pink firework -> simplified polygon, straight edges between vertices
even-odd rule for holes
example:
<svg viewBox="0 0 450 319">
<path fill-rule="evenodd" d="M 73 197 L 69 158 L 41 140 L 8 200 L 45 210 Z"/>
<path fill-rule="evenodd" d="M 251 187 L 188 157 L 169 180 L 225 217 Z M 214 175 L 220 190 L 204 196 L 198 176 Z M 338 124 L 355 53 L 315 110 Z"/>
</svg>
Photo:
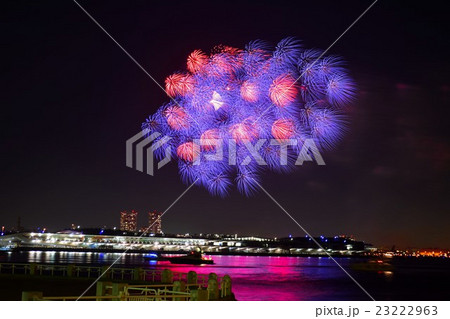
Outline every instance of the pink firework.
<svg viewBox="0 0 450 319">
<path fill-rule="evenodd" d="M 177 151 L 176 149 L 177 155 L 178 157 L 188 162 L 192 162 L 197 159 L 198 155 L 200 154 L 200 150 L 199 145 L 198 145 L 193 142 L 187 142 L 178 146 Z"/>
<path fill-rule="evenodd" d="M 208 56 L 200 50 L 195 50 L 188 56 L 187 63 L 187 68 L 192 74 L 199 72 L 208 62 Z"/>
<path fill-rule="evenodd" d="M 180 107 L 176 105 L 172 105 L 174 106 L 170 106 L 164 111 L 165 117 L 166 115 L 168 125 L 173 129 L 176 130 L 180 130 L 180 129 L 189 127 L 188 116 L 183 108 Z"/>
<path fill-rule="evenodd" d="M 258 89 L 257 84 L 247 80 L 242 83 L 241 90 L 240 92 L 243 99 L 249 102 L 256 102 L 258 99 L 259 93 Z"/>
<path fill-rule="evenodd" d="M 209 151 L 214 150 L 219 142 L 219 138 L 220 138 L 218 129 L 211 129 L 206 131 L 202 134 L 200 138 L 201 144 L 202 149 L 205 150 Z"/>
<path fill-rule="evenodd" d="M 274 104 L 280 107 L 284 107 L 295 100 L 297 96 L 298 90 L 295 84 L 295 79 L 291 76 L 287 74 L 283 74 L 276 78 L 273 82 L 269 90 L 270 98 Z"/>
<path fill-rule="evenodd" d="M 189 75 L 182 74 L 178 73 L 175 73 L 166 78 L 165 82 L 166 90 L 167 94 L 172 97 L 174 97 L 178 95 L 182 96 L 186 94 L 191 91 L 193 90 L 194 84 L 193 78 Z"/>
<path fill-rule="evenodd" d="M 245 142 L 250 141 L 250 142 L 256 140 L 258 137 L 258 133 L 256 127 L 251 118 L 247 118 L 241 123 L 236 124 L 231 127 L 230 130 L 232 137 L 236 142 L 237 143 L 241 143 Z"/>
<path fill-rule="evenodd" d="M 289 119 L 281 119 L 277 120 L 273 123 L 271 131 L 273 136 L 280 142 L 291 138 L 294 137 L 295 131 L 295 125 L 293 121 Z"/>
<path fill-rule="evenodd" d="M 273 47 L 260 40 L 250 42 L 242 49 L 224 45 L 215 46 L 208 54 L 200 50 L 195 50 L 187 57 L 186 72 L 179 71 L 167 77 L 165 84 L 166 92 L 172 99 L 170 103 L 163 106 L 142 124 L 145 134 L 159 133 L 170 139 L 155 145 L 155 157 L 160 158 L 169 152 L 176 154 L 181 177 L 187 184 L 196 183 L 215 195 L 225 195 L 234 182 L 241 193 L 248 195 L 258 188 L 264 170 L 289 171 L 281 161 L 281 146 L 268 140 L 283 142 L 289 139 L 294 140 L 287 149 L 289 159 L 301 156 L 300 145 L 307 139 L 312 139 L 320 149 L 331 149 L 341 138 L 344 130 L 346 106 L 352 101 L 356 91 L 355 86 L 339 58 L 323 56 L 322 51 L 303 48 L 299 41 L 293 38 L 286 38 Z M 249 145 L 245 143 L 257 144 L 267 165 L 263 167 L 250 153 Z M 234 149 L 231 145 L 235 145 L 236 162 L 232 164 L 230 152 Z M 209 160 L 219 153 L 224 153 L 220 160 Z"/>
</svg>

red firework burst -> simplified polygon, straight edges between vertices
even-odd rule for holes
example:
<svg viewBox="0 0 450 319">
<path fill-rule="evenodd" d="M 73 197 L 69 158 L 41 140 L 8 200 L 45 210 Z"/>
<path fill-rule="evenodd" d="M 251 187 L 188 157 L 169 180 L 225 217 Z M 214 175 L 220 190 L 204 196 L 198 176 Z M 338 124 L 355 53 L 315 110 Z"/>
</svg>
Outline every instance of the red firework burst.
<svg viewBox="0 0 450 319">
<path fill-rule="evenodd" d="M 278 120 L 277 120 L 273 123 L 271 131 L 274 138 L 281 142 L 284 140 L 289 139 L 293 137 L 295 133 L 295 125 L 293 121 L 289 119 L 280 119 Z"/>
<path fill-rule="evenodd" d="M 249 102 L 256 102 L 258 99 L 259 95 L 259 91 L 257 86 L 254 82 L 246 81 L 242 83 L 240 94 L 241 92 L 241 97 L 245 100 Z"/>
<path fill-rule="evenodd" d="M 237 143 L 241 143 L 245 141 L 254 141 L 257 137 L 258 139 L 258 133 L 255 125 L 252 125 L 252 121 L 250 119 L 246 119 L 243 123 L 239 123 L 234 125 L 230 127 L 230 132 L 233 138 Z"/>
<path fill-rule="evenodd" d="M 295 80 L 291 75 L 285 74 L 286 75 L 281 75 L 274 80 L 269 89 L 269 94 L 270 98 L 274 104 L 280 107 L 285 107 L 290 103 L 294 101 L 297 95 L 298 91 L 297 87 L 295 85 Z"/>
<path fill-rule="evenodd" d="M 176 130 L 189 127 L 188 116 L 183 108 L 180 107 L 176 105 L 173 105 L 173 106 L 166 107 L 168 108 L 164 111 L 164 114 L 167 120 L 168 125 L 173 129 Z"/>
<path fill-rule="evenodd" d="M 200 138 L 201 144 L 202 149 L 209 151 L 215 149 L 216 146 L 219 141 L 219 130 L 217 129 L 209 129 L 202 134 Z"/>
<path fill-rule="evenodd" d="M 192 73 L 196 73 L 198 72 L 207 64 L 208 60 L 208 56 L 200 50 L 194 50 L 188 57 L 187 62 L 187 66 L 188 70 Z"/>
<path fill-rule="evenodd" d="M 193 162 L 198 156 L 200 154 L 200 150 L 199 145 L 192 142 L 187 142 L 182 144 L 177 147 L 177 156 L 182 159 L 186 161 Z"/>
<path fill-rule="evenodd" d="M 175 73 L 167 77 L 165 81 L 166 92 L 169 96 L 174 97 L 178 95 L 184 96 L 194 88 L 194 82 L 191 76 L 179 73 Z"/>
</svg>

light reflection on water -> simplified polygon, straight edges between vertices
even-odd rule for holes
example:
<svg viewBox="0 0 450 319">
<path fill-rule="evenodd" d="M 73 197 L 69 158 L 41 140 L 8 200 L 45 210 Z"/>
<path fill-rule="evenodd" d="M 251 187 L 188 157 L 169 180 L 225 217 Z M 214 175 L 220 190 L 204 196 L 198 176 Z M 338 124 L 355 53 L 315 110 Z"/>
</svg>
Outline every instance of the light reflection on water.
<svg viewBox="0 0 450 319">
<path fill-rule="evenodd" d="M 51 252 L 31 251 L 0 254 L 0 262 L 32 263 L 75 264 L 106 265 L 112 263 L 119 258 L 115 266 L 137 267 L 138 266 L 153 269 L 169 269 L 180 272 L 195 271 L 200 274 L 216 273 L 220 276 L 227 274 L 232 278 L 232 289 L 238 300 L 368 300 L 368 298 L 354 283 L 331 259 L 324 257 L 224 256 L 215 255 L 211 257 L 215 260 L 215 265 L 173 265 L 166 261 L 146 261 L 141 254 L 100 253 L 84 252 Z M 359 281 L 361 285 L 379 300 L 446 300 L 449 296 L 437 288 L 445 283 L 450 283 L 449 264 L 438 264 L 424 260 L 415 262 L 404 260 L 397 261 L 393 271 L 383 272 L 355 272 L 351 270 L 350 263 L 362 261 L 357 259 L 345 258 L 337 258 L 338 262 Z M 434 285 L 437 285 L 435 290 L 430 290 Z"/>
<path fill-rule="evenodd" d="M 344 273 L 328 258 L 307 257 L 309 258 L 289 257 L 232 256 L 210 256 L 215 260 L 215 265 L 173 265 L 168 262 L 145 261 L 142 254 L 99 253 L 85 252 L 77 252 L 31 251 L 9 253 L 5 256 L 0 256 L 0 261 L 4 262 L 29 263 L 76 264 L 111 264 L 119 257 L 116 267 L 125 266 L 129 267 L 138 266 L 155 269 L 162 269 L 167 268 L 174 271 L 185 272 L 193 270 L 201 274 L 216 273 L 220 276 L 227 274 L 231 276 L 233 284 L 233 290 L 238 300 L 312 300 L 317 298 L 321 299 L 334 291 L 326 287 L 326 280 L 339 281 L 343 280 L 348 283 Z M 348 260 L 340 260 L 344 263 L 348 263 Z"/>
</svg>

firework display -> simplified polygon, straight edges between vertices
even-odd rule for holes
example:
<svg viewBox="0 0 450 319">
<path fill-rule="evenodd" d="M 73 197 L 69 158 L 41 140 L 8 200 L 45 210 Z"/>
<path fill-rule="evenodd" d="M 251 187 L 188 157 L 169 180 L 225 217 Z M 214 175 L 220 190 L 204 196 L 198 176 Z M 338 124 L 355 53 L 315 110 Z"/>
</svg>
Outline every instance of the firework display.
<svg viewBox="0 0 450 319">
<path fill-rule="evenodd" d="M 234 183 L 242 194 L 249 195 L 256 191 L 264 170 L 289 171 L 295 167 L 295 161 L 305 140 L 312 139 L 319 149 L 329 149 L 341 138 L 345 121 L 345 106 L 354 99 L 355 87 L 343 66 L 342 60 L 334 56 L 322 56 L 322 51 L 303 48 L 298 40 L 287 38 L 280 41 L 273 50 L 263 41 L 251 41 L 243 50 L 221 45 L 214 47 L 210 55 L 196 49 L 187 57 L 187 71 L 174 73 L 166 78 L 165 89 L 171 100 L 143 123 L 142 128 L 147 135 L 157 132 L 171 139 L 166 143 L 157 143 L 158 139 L 154 140 L 153 153 L 161 160 L 169 151 L 178 161 L 178 167 L 182 180 L 189 184 L 194 182 L 206 188 L 211 194 L 225 196 Z M 297 141 L 284 148 L 287 152 L 283 161 L 282 144 L 292 140 Z M 251 150 L 258 149 L 259 162 Z"/>
</svg>

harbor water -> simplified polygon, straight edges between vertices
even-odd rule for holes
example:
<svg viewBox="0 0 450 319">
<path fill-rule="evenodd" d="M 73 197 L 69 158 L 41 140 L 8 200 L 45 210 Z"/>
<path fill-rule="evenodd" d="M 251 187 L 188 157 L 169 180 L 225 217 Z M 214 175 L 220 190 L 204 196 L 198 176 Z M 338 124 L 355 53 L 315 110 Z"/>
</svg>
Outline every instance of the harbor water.
<svg viewBox="0 0 450 319">
<path fill-rule="evenodd" d="M 214 259 L 215 265 L 174 265 L 166 261 L 146 261 L 143 254 L 131 254 L 76 252 L 29 251 L 27 252 L 8 252 L 0 255 L 0 262 L 98 265 L 108 265 L 118 259 L 115 266 L 142 267 L 153 269 L 169 269 L 180 272 L 186 272 L 193 270 L 201 274 L 216 273 L 220 275 L 228 274 L 232 277 L 233 290 L 237 300 L 370 300 L 368 295 L 329 257 L 279 257 L 257 256 L 235 256 L 221 255 L 207 256 Z M 392 271 L 360 271 L 352 270 L 351 264 L 365 262 L 361 258 L 337 258 L 336 260 L 371 296 L 377 300 L 450 300 L 450 259 L 422 258 L 394 258 L 390 262 L 393 266 Z"/>
</svg>

